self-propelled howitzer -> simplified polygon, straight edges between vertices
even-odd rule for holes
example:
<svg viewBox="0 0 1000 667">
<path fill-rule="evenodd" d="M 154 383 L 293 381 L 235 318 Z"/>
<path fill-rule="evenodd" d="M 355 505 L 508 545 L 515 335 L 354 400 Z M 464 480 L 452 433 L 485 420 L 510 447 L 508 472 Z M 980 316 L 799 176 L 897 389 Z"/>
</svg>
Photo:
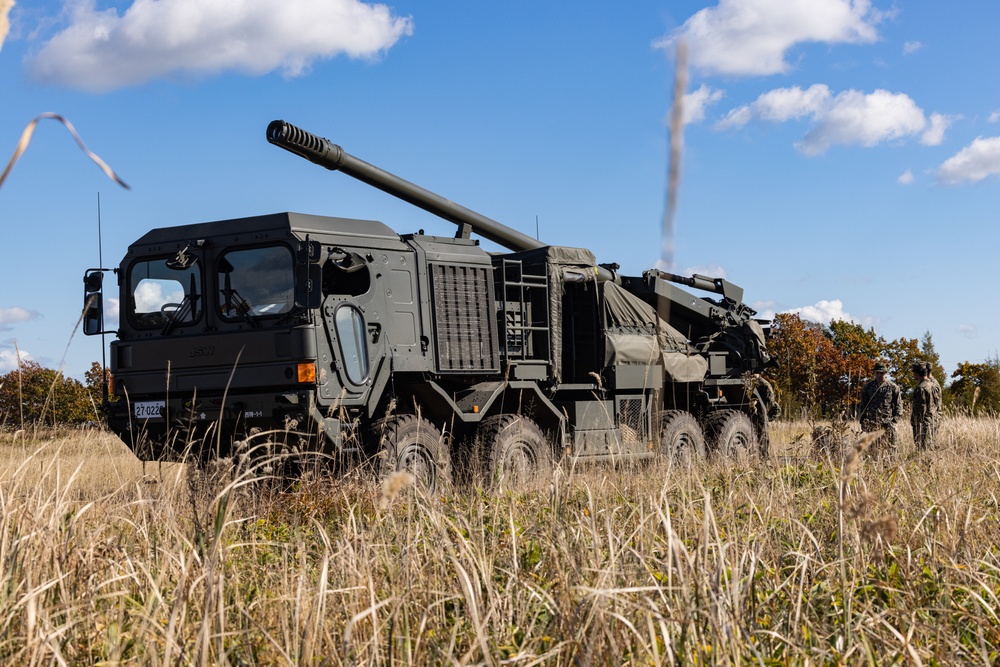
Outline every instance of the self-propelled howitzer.
<svg viewBox="0 0 1000 667">
<path fill-rule="evenodd" d="M 458 225 L 455 237 L 399 234 L 380 222 L 286 213 L 152 230 L 132 245 L 116 271 L 122 314 L 110 354 L 115 400 L 107 405 L 110 426 L 143 459 L 226 456 L 241 448 L 306 452 L 342 460 L 372 460 L 383 473 L 406 468 L 430 487 L 452 475 L 451 461 L 474 462 L 493 477 L 537 474 L 562 457 L 596 460 L 664 456 L 682 459 L 759 447 L 766 442 L 767 410 L 755 377 L 768 363 L 764 330 L 742 298 L 742 290 L 724 280 L 651 271 L 637 277 L 621 276 L 615 264 L 599 265 L 590 250 L 548 245 L 346 153 L 338 145 L 277 120 L 267 127 L 267 140 L 322 166 L 345 173 Z M 92 269 L 85 278 L 87 334 L 101 332 L 102 285 Z M 472 234 L 488 238 L 511 252 L 486 253 Z M 674 283 L 712 292 L 716 297 L 696 297 Z"/>
</svg>

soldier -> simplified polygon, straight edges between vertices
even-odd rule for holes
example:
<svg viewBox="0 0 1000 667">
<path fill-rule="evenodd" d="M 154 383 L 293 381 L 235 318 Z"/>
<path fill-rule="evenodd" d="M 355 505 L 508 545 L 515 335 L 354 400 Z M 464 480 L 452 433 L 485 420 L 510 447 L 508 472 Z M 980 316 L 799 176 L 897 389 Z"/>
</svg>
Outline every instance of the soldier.
<svg viewBox="0 0 1000 667">
<path fill-rule="evenodd" d="M 895 424 L 902 416 L 902 399 L 899 387 L 885 376 L 888 370 L 885 362 L 879 361 L 873 367 L 875 378 L 866 383 L 862 391 L 859 416 L 862 431 L 869 432 L 883 430 L 883 434 L 873 446 L 876 454 L 884 447 L 889 457 L 895 458 L 898 450 L 897 443 L 897 434 Z"/>
<path fill-rule="evenodd" d="M 778 418 L 780 414 L 780 405 L 777 400 L 776 392 L 770 382 L 758 373 L 752 375 L 753 380 L 753 384 L 761 397 L 768 420 L 774 420 Z"/>
<path fill-rule="evenodd" d="M 914 379 L 918 384 L 913 393 L 912 401 L 911 424 L 915 446 L 918 451 L 923 451 L 933 446 L 937 431 L 940 423 L 942 402 L 940 386 L 931 376 L 929 365 L 925 362 L 918 362 L 913 364 L 911 368 Z"/>
<path fill-rule="evenodd" d="M 926 371 L 926 375 L 928 379 L 935 385 L 936 389 L 936 393 L 940 396 L 941 392 L 941 386 L 933 374 L 933 369 L 931 363 L 927 361 L 923 361 L 922 364 Z"/>
</svg>

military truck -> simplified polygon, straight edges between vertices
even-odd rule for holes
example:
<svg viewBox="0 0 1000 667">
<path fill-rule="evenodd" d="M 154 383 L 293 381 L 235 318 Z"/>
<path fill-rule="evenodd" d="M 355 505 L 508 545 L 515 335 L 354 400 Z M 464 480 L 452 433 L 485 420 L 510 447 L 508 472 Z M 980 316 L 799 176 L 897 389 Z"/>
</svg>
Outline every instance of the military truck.
<svg viewBox="0 0 1000 667">
<path fill-rule="evenodd" d="M 319 452 L 338 460 L 374 460 L 381 471 L 409 470 L 430 487 L 451 476 L 451 461 L 476 449 L 491 475 L 530 474 L 563 457 L 615 461 L 665 456 L 677 459 L 760 451 L 767 438 L 767 407 L 756 377 L 770 362 L 766 347 L 766 326 L 742 300 L 743 290 L 725 279 L 648 270 L 639 276 L 622 276 L 617 264 L 599 264 L 590 250 L 543 243 L 352 156 L 338 146 L 281 120 L 267 127 L 267 140 L 325 168 L 342 172 L 456 224 L 455 237 L 398 233 L 379 221 L 284 213 L 155 229 L 135 241 L 115 270 L 121 318 L 110 346 L 111 400 L 105 403 L 109 427 L 144 461 L 194 456 L 203 459 L 233 455 L 238 448 L 264 444 L 297 452 Z M 91 335 L 103 332 L 103 267 L 85 272 L 84 330 Z M 488 239 L 507 251 L 487 252 L 473 235 Z M 698 297 L 678 285 L 709 293 Z"/>
</svg>

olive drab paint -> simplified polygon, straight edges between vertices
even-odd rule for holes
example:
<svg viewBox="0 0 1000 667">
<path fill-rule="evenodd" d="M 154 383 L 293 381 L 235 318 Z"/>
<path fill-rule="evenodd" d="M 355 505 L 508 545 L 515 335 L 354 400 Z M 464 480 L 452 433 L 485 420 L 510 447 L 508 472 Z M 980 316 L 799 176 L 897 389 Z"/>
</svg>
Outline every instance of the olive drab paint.
<svg viewBox="0 0 1000 667">
<path fill-rule="evenodd" d="M 766 444 L 767 416 L 753 378 L 772 363 L 766 350 L 767 327 L 742 300 L 742 289 L 725 280 L 703 276 L 685 277 L 654 270 L 632 277 L 620 275 L 616 264 L 598 264 L 589 250 L 548 245 L 356 158 L 330 142 L 279 120 L 267 127 L 267 140 L 326 168 L 342 172 L 458 225 L 455 238 L 399 233 L 377 221 L 285 213 L 153 229 L 133 243 L 115 271 L 121 319 L 109 352 L 115 400 L 105 405 L 110 428 L 143 460 L 176 459 L 187 454 L 208 458 L 232 455 L 235 447 L 279 444 L 292 450 L 370 456 L 384 449 L 391 465 L 421 471 L 432 483 L 446 472 L 452 455 L 485 435 L 488 461 L 531 467 L 548 458 L 565 455 L 596 459 L 682 455 L 743 445 L 755 448 Z M 106 269 L 90 269 L 85 276 L 85 332 L 102 333 Z M 486 253 L 472 234 L 494 241 L 510 252 Z M 711 294 L 698 297 L 677 285 Z"/>
</svg>

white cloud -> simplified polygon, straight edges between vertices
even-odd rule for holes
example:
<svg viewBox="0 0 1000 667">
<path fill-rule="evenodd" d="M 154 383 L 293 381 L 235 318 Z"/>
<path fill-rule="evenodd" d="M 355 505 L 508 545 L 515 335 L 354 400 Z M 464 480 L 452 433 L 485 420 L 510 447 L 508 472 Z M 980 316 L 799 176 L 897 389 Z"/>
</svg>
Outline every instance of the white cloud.
<svg viewBox="0 0 1000 667">
<path fill-rule="evenodd" d="M 911 170 L 907 170 L 899 176 L 897 180 L 900 184 L 907 185 L 914 183 L 914 176 Z"/>
<path fill-rule="evenodd" d="M 0 308 L 0 331 L 8 331 L 12 329 L 11 325 L 17 323 L 26 322 L 40 317 L 39 313 L 19 307 L 10 307 L 8 308 Z"/>
<path fill-rule="evenodd" d="M 698 89 L 684 95 L 683 102 L 683 124 L 697 123 L 704 120 L 706 108 L 711 105 L 716 103 L 724 97 L 724 91 L 710 88 L 703 83 Z"/>
<path fill-rule="evenodd" d="M 925 145 L 932 146 L 940 145 L 943 141 L 945 131 L 953 121 L 955 117 L 946 116 L 938 113 L 932 113 L 929 119 L 929 125 L 920 138 L 920 142 Z"/>
<path fill-rule="evenodd" d="M 786 60 L 787 51 L 799 43 L 872 43 L 878 38 L 875 26 L 883 16 L 871 7 L 870 0 L 720 0 L 718 5 L 698 11 L 679 28 L 655 42 L 655 46 L 671 50 L 679 40 L 685 41 L 689 49 L 689 61 L 692 66 L 710 74 L 733 75 L 767 75 L 789 71 L 790 67 Z"/>
<path fill-rule="evenodd" d="M 719 127 L 740 127 L 754 118 L 776 122 L 782 122 L 817 115 L 830 104 L 831 94 L 827 85 L 816 84 L 804 90 L 798 87 L 775 89 L 762 94 L 752 103 L 733 110 L 719 123 Z"/>
<path fill-rule="evenodd" d="M 36 80 L 96 92 L 106 91 L 177 73 L 204 75 L 233 70 L 257 76 L 280 69 L 286 76 L 299 76 L 317 59 L 331 58 L 341 54 L 354 58 L 375 58 L 404 36 L 412 33 L 412 19 L 393 15 L 385 4 L 370 5 L 357 0 L 136 0 L 120 17 L 114 8 L 98 11 L 93 0 L 74 0 L 71 24 L 47 42 L 27 64 Z"/>
<path fill-rule="evenodd" d="M 687 276 L 691 276 L 696 274 L 714 278 L 726 278 L 727 274 L 725 267 L 713 263 L 687 267 L 680 271 L 680 275 Z"/>
<path fill-rule="evenodd" d="M 986 138 L 980 137 L 948 159 L 938 168 L 938 179 L 943 183 L 952 185 L 967 181 L 972 182 L 977 182 L 994 175 L 1000 175 L 1000 137 L 992 137 Z"/>
<path fill-rule="evenodd" d="M 761 319 L 772 320 L 775 318 L 777 302 L 771 300 L 754 301 L 751 306 L 757 313 L 756 317 Z"/>
<path fill-rule="evenodd" d="M 877 323 L 874 317 L 855 317 L 845 311 L 843 303 L 839 298 L 832 300 L 821 300 L 812 305 L 789 309 L 781 312 L 792 314 L 797 314 L 803 319 L 826 325 L 835 320 L 853 322 L 869 328 Z"/>
<path fill-rule="evenodd" d="M 991 113 L 988 119 L 988 122 L 993 123 L 997 122 L 1000 118 L 1000 110 Z"/>
<path fill-rule="evenodd" d="M 0 349 L 0 373 L 5 374 L 18 368 L 17 353 L 14 347 L 4 347 Z M 32 359 L 32 355 L 23 349 L 19 349 L 21 362 Z"/>
<path fill-rule="evenodd" d="M 923 46 L 922 42 L 916 41 L 906 41 L 903 46 L 903 53 L 906 55 L 910 55 L 920 50 Z"/>
<path fill-rule="evenodd" d="M 921 109 L 905 93 L 894 94 L 884 90 L 877 90 L 870 94 L 849 90 L 838 94 L 832 101 L 831 105 L 818 116 L 818 121 L 797 146 L 806 155 L 816 155 L 824 152 L 833 145 L 849 145 L 858 144 L 869 147 L 884 142 L 917 134 L 924 130 L 928 123 Z"/>
<path fill-rule="evenodd" d="M 962 323 L 957 328 L 960 333 L 967 338 L 972 339 L 977 338 L 978 334 L 977 327 L 973 324 Z"/>
<path fill-rule="evenodd" d="M 832 320 L 854 321 L 853 317 L 844 311 L 843 302 L 837 298 L 833 300 L 822 300 L 813 305 L 790 309 L 783 312 L 793 314 L 797 314 L 804 319 L 824 324 L 829 324 Z"/>
<path fill-rule="evenodd" d="M 745 125 L 754 119 L 754 112 L 751 105 L 743 105 L 729 111 L 724 118 L 716 123 L 716 129 L 724 129 L 733 127 L 737 128 Z"/>
<path fill-rule="evenodd" d="M 847 90 L 834 95 L 826 85 L 816 84 L 806 89 L 798 87 L 776 89 L 762 94 L 754 102 L 732 110 L 715 126 L 720 129 L 742 126 L 754 119 L 776 122 L 783 122 L 805 118 L 814 123 L 796 147 L 806 155 L 818 155 L 835 145 L 860 145 L 869 147 L 888 141 L 918 136 L 923 144 L 936 145 L 943 141 L 944 133 L 953 118 L 935 113 L 928 118 L 909 96 L 880 89 L 868 94 L 855 90 Z"/>
</svg>

